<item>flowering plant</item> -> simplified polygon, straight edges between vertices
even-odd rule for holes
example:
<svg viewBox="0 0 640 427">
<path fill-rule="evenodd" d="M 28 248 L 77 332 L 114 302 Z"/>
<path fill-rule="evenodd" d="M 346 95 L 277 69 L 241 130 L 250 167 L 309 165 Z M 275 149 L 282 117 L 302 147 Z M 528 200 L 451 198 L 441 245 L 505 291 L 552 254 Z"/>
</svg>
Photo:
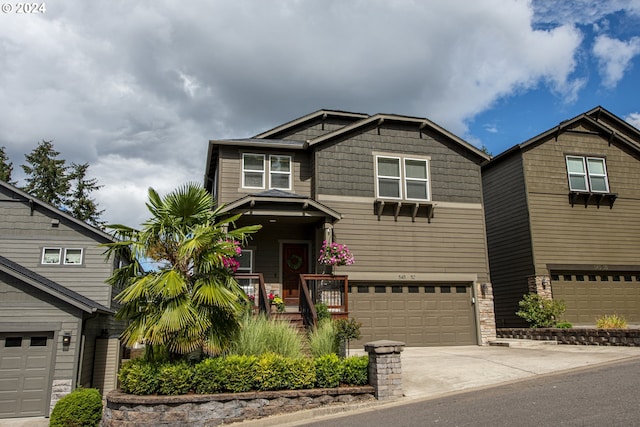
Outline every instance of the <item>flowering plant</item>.
<svg viewBox="0 0 640 427">
<path fill-rule="evenodd" d="M 336 266 L 353 265 L 355 261 L 354 257 L 348 249 L 347 245 L 334 242 L 330 244 L 326 241 L 323 241 L 323 243 L 318 260 L 319 263 L 325 265 Z"/>
<path fill-rule="evenodd" d="M 277 311 L 279 312 L 283 312 L 285 311 L 285 307 L 284 300 L 276 294 L 270 293 L 269 292 L 268 297 L 270 304 L 276 306 Z"/>
</svg>

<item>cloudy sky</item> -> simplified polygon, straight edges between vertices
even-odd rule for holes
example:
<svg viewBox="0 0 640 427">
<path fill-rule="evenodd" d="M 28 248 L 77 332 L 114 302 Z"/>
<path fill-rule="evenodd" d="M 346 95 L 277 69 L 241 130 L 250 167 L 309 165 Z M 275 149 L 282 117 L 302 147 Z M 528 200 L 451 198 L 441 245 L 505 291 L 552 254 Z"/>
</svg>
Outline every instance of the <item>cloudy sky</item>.
<svg viewBox="0 0 640 427">
<path fill-rule="evenodd" d="M 428 118 L 477 146 L 485 145 L 495 155 L 568 119 L 599 105 L 640 128 L 640 0 L 617 1 L 397 0 L 238 0 L 189 1 L 60 0 L 44 2 L 45 12 L 17 14 L 18 2 L 3 3 L 0 22 L 0 146 L 5 146 L 20 185 L 24 158 L 42 139 L 51 140 L 66 162 L 90 163 L 89 173 L 105 186 L 95 194 L 107 222 L 138 226 L 147 216 L 144 206 L 148 186 L 165 193 L 188 181 L 203 181 L 207 142 L 211 139 L 248 137 L 322 108 L 368 113 L 394 113 Z"/>
</svg>

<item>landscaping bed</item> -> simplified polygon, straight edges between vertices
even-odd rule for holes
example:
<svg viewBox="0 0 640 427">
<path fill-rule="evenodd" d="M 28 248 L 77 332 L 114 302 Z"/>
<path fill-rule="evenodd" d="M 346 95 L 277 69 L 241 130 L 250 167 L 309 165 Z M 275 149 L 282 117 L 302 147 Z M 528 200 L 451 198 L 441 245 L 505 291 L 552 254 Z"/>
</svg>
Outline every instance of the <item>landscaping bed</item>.
<svg viewBox="0 0 640 427">
<path fill-rule="evenodd" d="M 497 338 L 512 339 L 522 339 L 556 341 L 560 344 L 579 345 L 624 346 L 640 347 L 640 329 L 606 329 L 584 328 L 497 328 Z"/>
</svg>

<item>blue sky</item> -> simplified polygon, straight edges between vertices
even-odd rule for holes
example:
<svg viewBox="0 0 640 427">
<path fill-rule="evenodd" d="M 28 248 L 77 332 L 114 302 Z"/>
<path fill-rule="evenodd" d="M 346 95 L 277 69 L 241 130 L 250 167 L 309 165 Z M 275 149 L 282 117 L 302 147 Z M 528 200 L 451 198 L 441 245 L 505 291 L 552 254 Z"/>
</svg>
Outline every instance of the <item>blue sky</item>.
<svg viewBox="0 0 640 427">
<path fill-rule="evenodd" d="M 66 0 L 46 3 L 45 13 L 19 14 L 14 11 L 0 12 L 0 146 L 4 146 L 14 167 L 14 178 L 21 182 L 24 157 L 43 139 L 50 140 L 68 163 L 90 163 L 89 173 L 104 186 L 96 195 L 107 222 L 138 226 L 147 216 L 144 205 L 149 186 L 163 194 L 188 181 L 202 182 L 208 139 L 248 137 L 322 108 L 374 114 L 384 113 L 426 117 L 477 146 L 484 145 L 495 155 L 599 104 L 640 128 L 640 0 L 423 0 L 193 0 L 188 3 L 166 0 Z"/>
</svg>

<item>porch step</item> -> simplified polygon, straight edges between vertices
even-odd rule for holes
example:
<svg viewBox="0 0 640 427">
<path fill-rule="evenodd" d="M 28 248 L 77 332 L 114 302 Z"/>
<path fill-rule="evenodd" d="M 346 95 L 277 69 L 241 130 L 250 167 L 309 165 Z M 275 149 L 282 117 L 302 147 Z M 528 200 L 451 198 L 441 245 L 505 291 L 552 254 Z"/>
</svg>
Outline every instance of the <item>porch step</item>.
<svg viewBox="0 0 640 427">
<path fill-rule="evenodd" d="M 281 320 L 290 322 L 294 326 L 301 332 L 307 332 L 305 327 L 303 318 L 301 312 L 285 312 L 283 313 L 271 313 L 271 318 L 275 320 Z"/>
</svg>

